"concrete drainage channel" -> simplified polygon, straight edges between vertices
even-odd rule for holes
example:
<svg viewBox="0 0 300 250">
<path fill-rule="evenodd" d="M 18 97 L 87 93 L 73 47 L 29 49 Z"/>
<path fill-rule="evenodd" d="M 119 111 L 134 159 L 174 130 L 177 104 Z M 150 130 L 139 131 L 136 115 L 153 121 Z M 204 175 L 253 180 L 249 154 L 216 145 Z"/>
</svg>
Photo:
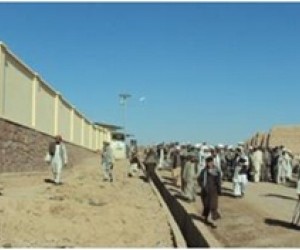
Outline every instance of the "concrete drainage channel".
<svg viewBox="0 0 300 250">
<path fill-rule="evenodd" d="M 168 217 L 169 223 L 171 227 L 173 233 L 174 239 L 174 243 L 175 247 L 180 248 L 195 247 L 199 248 L 201 247 L 205 248 L 212 247 L 221 247 L 218 241 L 217 241 L 211 236 L 207 230 L 202 230 L 206 232 L 201 232 L 195 224 L 185 209 L 177 200 L 167 189 L 158 176 L 154 170 L 150 175 L 151 180 L 150 183 L 160 202 Z M 144 165 L 143 163 L 140 164 Z"/>
</svg>

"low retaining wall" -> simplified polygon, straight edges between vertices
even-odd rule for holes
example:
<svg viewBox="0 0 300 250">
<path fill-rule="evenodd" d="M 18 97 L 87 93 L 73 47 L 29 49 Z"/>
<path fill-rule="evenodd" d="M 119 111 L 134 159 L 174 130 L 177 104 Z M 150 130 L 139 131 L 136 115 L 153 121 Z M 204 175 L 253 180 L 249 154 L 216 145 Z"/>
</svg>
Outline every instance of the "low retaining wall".
<svg viewBox="0 0 300 250">
<path fill-rule="evenodd" d="M 168 206 L 178 226 L 179 227 L 188 247 L 206 247 L 204 248 L 210 247 L 208 243 L 201 233 L 195 225 L 183 206 L 179 203 L 175 197 L 171 195 L 154 171 L 151 178 L 159 191 L 160 191 L 161 195 Z"/>
<path fill-rule="evenodd" d="M 181 244 L 178 244 L 177 247 L 181 247 L 186 244 L 188 248 L 189 247 L 203 248 L 214 247 L 220 247 L 220 244 L 213 240 L 211 240 L 211 236 L 205 235 L 205 232 L 200 232 L 199 228 L 194 224 L 193 220 L 186 210 L 168 190 L 162 182 L 156 172 L 157 171 L 149 171 L 150 177 L 157 190 L 158 190 L 162 198 L 166 204 L 176 223 L 178 228 L 180 229 L 180 234 L 178 233 L 179 236 L 182 235 L 184 239 L 184 243 L 181 239 Z M 175 238 L 176 240 L 176 233 Z"/>
<path fill-rule="evenodd" d="M 47 165 L 44 160 L 50 142 L 54 140 L 51 136 L 44 134 L 40 132 L 0 118 L 0 172 L 11 172 L 44 171 L 48 171 Z M 67 142 L 66 145 L 69 161 L 69 167 L 79 163 L 83 159 L 89 157 L 94 156 L 95 152 Z"/>
</svg>

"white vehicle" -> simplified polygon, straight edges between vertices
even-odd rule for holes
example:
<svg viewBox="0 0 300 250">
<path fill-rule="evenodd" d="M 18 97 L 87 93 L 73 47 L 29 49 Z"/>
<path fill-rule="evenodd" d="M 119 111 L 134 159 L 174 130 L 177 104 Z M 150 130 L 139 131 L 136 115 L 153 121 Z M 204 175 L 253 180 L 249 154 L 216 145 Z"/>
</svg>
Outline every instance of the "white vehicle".
<svg viewBox="0 0 300 250">
<path fill-rule="evenodd" d="M 122 159 L 126 159 L 126 145 L 125 138 L 123 133 L 113 133 L 112 136 L 111 146 L 114 156 L 116 160 Z"/>
</svg>

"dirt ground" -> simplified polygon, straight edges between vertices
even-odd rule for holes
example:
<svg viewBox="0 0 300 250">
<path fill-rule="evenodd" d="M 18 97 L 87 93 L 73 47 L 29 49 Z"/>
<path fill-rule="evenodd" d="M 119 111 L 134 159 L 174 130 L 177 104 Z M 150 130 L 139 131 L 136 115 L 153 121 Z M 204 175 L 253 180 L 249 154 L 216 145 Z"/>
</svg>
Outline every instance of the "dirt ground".
<svg viewBox="0 0 300 250">
<path fill-rule="evenodd" d="M 56 186 L 44 180 L 52 177 L 49 166 L 49 172 L 37 174 L 4 174 L 0 175 L 3 196 L 0 196 L 1 203 L 0 210 L 0 246 L 9 247 L 173 247 L 172 237 L 167 218 L 149 184 L 137 177 L 129 179 L 126 175 L 126 170 L 123 162 L 118 162 L 113 170 L 117 174 L 113 183 L 103 182 L 101 172 L 97 158 L 91 158 L 78 166 L 64 171 L 63 176 L 64 185 Z"/>
<path fill-rule="evenodd" d="M 297 197 L 295 187 L 291 186 L 286 186 L 269 183 L 250 183 L 247 187 L 246 196 L 242 199 L 237 199 L 232 196 L 232 183 L 223 183 L 223 193 L 219 200 L 219 208 L 222 218 L 218 223 L 217 230 L 207 226 L 211 234 L 225 247 L 300 247 L 299 228 L 294 229 L 290 227 L 290 223 L 295 206 L 297 201 Z M 199 195 L 194 203 L 188 203 L 182 199 L 180 191 L 169 182 L 165 181 L 165 184 L 172 194 L 177 197 L 178 201 L 183 205 L 189 214 L 203 226 L 200 215 L 202 211 L 202 205 Z M 163 180 L 167 180 L 170 175 L 169 171 L 164 170 L 159 173 Z"/>
</svg>

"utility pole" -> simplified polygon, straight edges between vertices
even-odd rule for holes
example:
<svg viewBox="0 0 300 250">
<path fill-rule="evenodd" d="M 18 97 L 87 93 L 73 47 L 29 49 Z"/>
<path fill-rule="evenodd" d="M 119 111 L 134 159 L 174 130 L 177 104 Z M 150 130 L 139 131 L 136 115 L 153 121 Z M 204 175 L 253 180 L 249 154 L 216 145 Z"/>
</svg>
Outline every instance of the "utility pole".
<svg viewBox="0 0 300 250">
<path fill-rule="evenodd" d="M 126 145 L 126 132 L 127 134 L 126 125 L 126 121 L 127 123 L 126 119 L 127 105 L 127 101 L 131 96 L 130 94 L 122 93 L 123 94 L 119 94 L 120 101 L 120 105 L 123 106 L 123 127 L 125 143 Z"/>
</svg>

